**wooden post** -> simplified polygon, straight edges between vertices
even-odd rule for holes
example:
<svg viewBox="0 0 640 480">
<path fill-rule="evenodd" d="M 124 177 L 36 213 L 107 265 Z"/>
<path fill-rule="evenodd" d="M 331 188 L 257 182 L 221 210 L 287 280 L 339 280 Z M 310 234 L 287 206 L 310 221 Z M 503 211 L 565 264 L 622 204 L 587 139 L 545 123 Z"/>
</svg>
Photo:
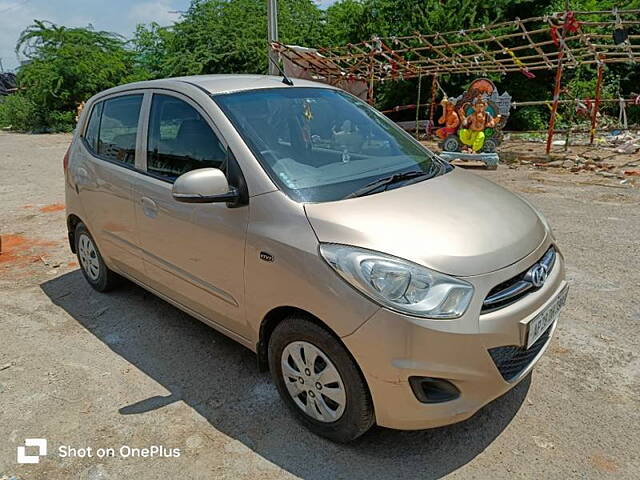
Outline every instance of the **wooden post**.
<svg viewBox="0 0 640 480">
<path fill-rule="evenodd" d="M 278 75 L 279 73 L 277 66 L 278 64 L 278 55 L 271 46 L 273 42 L 278 42 L 278 9 L 277 0 L 268 0 L 267 4 L 268 22 L 268 43 L 269 47 L 268 54 L 271 60 L 268 65 L 268 69 L 269 75 Z"/>
<path fill-rule="evenodd" d="M 563 68 L 562 59 L 562 51 L 558 57 L 558 64 L 556 73 L 555 82 L 553 101 L 551 112 L 551 115 L 549 123 L 548 134 L 546 145 L 546 154 L 550 153 L 554 132 L 556 116 L 557 115 L 558 103 L 560 92 L 561 81 Z"/>
<path fill-rule="evenodd" d="M 554 133 L 555 123 L 557 113 L 563 69 L 563 60 L 565 52 L 565 47 L 566 21 L 567 13 L 569 9 L 568 0 L 565 3 L 565 15 L 560 40 L 560 49 L 557 60 L 558 63 L 556 73 L 552 109 L 549 123 L 548 134 L 546 145 L 546 155 L 550 153 Z"/>
<path fill-rule="evenodd" d="M 433 73 L 432 80 L 432 86 L 430 103 L 430 107 L 429 124 L 427 130 L 427 139 L 430 140 L 432 136 L 432 134 L 434 123 L 434 118 L 436 101 L 437 75 Z"/>
<path fill-rule="evenodd" d="M 419 116 L 421 97 L 422 72 L 421 70 L 418 77 L 418 90 L 417 94 L 416 113 L 416 129 L 415 136 L 416 134 L 416 139 L 419 140 Z"/>
<path fill-rule="evenodd" d="M 601 88 L 603 73 L 604 65 L 601 63 L 598 64 L 597 78 L 595 98 L 595 102 L 592 110 L 591 117 L 590 144 L 593 145 L 595 137 L 597 118 L 601 97 Z"/>
</svg>

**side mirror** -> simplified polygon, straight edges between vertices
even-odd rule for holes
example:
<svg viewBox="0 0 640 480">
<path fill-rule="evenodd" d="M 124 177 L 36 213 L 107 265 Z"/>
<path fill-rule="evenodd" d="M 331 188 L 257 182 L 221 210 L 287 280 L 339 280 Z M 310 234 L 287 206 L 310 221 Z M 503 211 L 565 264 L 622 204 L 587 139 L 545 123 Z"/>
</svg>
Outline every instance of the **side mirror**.
<svg viewBox="0 0 640 480">
<path fill-rule="evenodd" d="M 239 194 L 235 188 L 230 188 L 224 174 L 220 169 L 214 168 L 203 168 L 190 171 L 182 175 L 175 180 L 172 190 L 172 194 L 175 200 L 187 203 L 205 203 L 234 202 L 238 200 Z"/>
</svg>

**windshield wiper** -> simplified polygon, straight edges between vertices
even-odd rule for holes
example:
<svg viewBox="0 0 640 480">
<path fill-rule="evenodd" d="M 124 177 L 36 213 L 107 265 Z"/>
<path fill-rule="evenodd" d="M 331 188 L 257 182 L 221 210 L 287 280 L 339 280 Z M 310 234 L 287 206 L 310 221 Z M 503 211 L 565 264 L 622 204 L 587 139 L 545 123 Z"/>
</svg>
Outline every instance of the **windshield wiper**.
<svg viewBox="0 0 640 480">
<path fill-rule="evenodd" d="M 392 184 L 423 177 L 430 177 L 433 175 L 429 172 L 425 172 L 420 170 L 399 173 L 376 180 L 362 187 L 343 198 L 346 199 L 364 196 L 371 194 L 383 187 L 385 191 L 388 186 Z"/>
</svg>

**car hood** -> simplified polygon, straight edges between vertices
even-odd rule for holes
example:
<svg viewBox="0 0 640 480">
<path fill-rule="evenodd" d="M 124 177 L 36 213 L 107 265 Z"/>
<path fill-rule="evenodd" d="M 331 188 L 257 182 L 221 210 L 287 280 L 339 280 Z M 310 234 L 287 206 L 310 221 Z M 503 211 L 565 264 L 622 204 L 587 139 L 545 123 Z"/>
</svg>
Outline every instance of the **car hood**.
<svg viewBox="0 0 640 480">
<path fill-rule="evenodd" d="M 306 214 L 320 242 L 347 244 L 382 252 L 406 259 L 444 273 L 459 276 L 470 276 L 491 272 L 514 263 L 527 255 L 543 242 L 547 234 L 547 228 L 535 210 L 523 199 L 488 180 L 456 167 L 449 173 L 428 180 L 372 195 L 338 201 L 305 205 Z"/>
</svg>

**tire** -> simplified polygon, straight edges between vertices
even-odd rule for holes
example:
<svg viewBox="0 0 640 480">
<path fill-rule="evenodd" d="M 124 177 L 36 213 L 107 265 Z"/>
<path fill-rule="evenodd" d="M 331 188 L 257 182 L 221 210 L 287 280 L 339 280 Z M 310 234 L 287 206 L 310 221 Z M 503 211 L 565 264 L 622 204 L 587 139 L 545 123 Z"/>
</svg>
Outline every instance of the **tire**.
<svg viewBox="0 0 640 480">
<path fill-rule="evenodd" d="M 485 141 L 482 151 L 486 153 L 495 153 L 499 144 L 500 143 L 496 140 L 498 139 L 490 138 Z"/>
<path fill-rule="evenodd" d="M 107 267 L 103 259 L 93 238 L 86 227 L 83 223 L 79 223 L 76 227 L 74 236 L 78 262 L 85 278 L 92 288 L 100 292 L 106 292 L 117 286 L 120 282 L 121 278 Z"/>
<path fill-rule="evenodd" d="M 352 441 L 368 431 L 375 422 L 372 400 L 366 383 L 357 366 L 347 350 L 331 333 L 302 315 L 293 314 L 277 325 L 269 340 L 268 353 L 270 371 L 281 397 L 298 421 L 315 433 L 336 442 L 344 443 Z M 293 368 L 297 364 L 291 352 L 300 352 L 300 347 L 306 354 L 307 363 L 316 355 L 313 371 Z M 291 380 L 292 374 L 300 376 L 306 384 Z M 297 361 L 308 367 L 312 365 L 302 362 L 302 354 Z M 300 392 L 296 398 L 290 391 Z M 309 399 L 313 402 L 309 408 Z"/>
<path fill-rule="evenodd" d="M 442 147 L 443 151 L 457 152 L 461 150 L 462 145 L 457 135 L 453 134 L 447 137 L 442 143 Z"/>
</svg>

